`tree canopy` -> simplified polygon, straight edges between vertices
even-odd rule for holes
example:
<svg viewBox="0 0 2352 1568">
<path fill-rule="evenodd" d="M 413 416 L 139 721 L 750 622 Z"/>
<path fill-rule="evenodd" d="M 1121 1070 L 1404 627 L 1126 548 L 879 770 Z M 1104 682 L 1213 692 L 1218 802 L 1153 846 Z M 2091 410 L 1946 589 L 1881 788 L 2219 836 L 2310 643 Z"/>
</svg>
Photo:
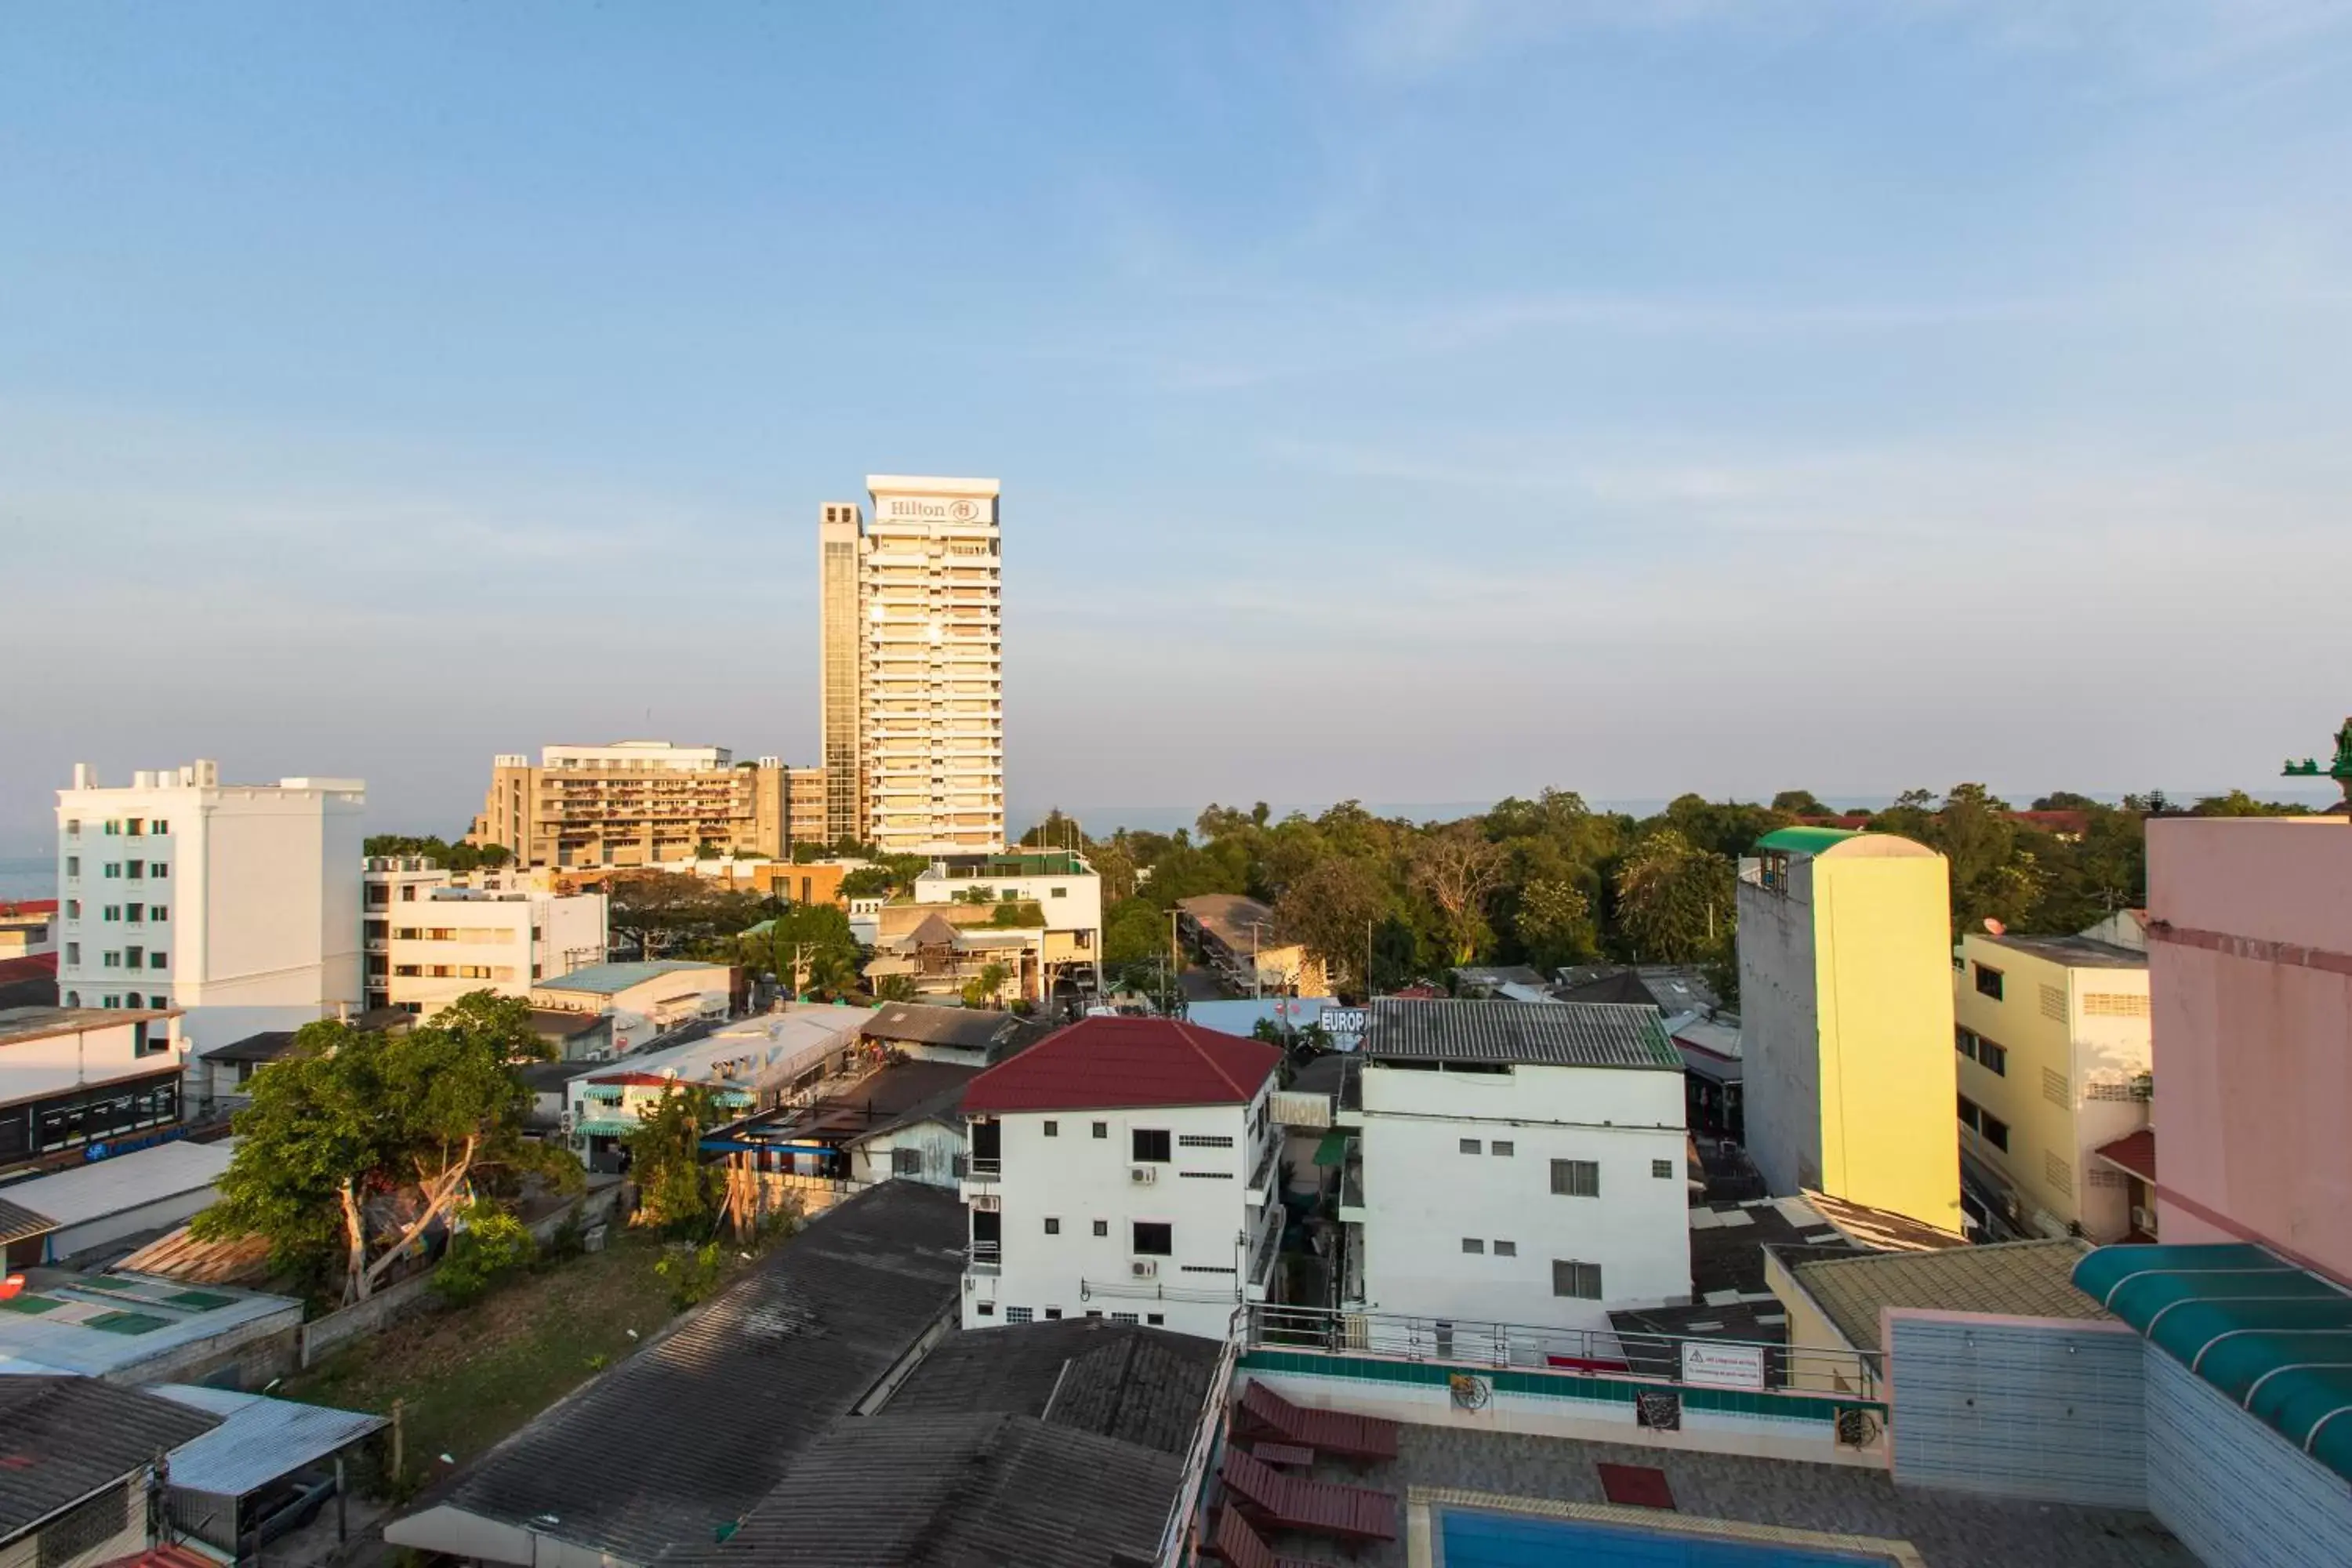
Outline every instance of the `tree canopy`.
<svg viewBox="0 0 2352 1568">
<path fill-rule="evenodd" d="M 314 1022 L 299 1032 L 290 1053 L 254 1077 L 251 1103 L 234 1118 L 239 1146 L 218 1184 L 220 1199 L 193 1224 L 198 1237 L 219 1239 L 257 1234 L 270 1240 L 273 1265 L 320 1283 L 341 1271 L 344 1301 L 366 1299 L 397 1259 L 454 1209 L 492 1184 L 517 1183 L 528 1173 L 566 1189 L 582 1180 L 579 1164 L 567 1150 L 526 1140 L 521 1131 L 531 1098 L 516 1068 L 548 1053 L 530 1027 L 528 1003 L 481 992 L 462 997 L 422 1025 L 398 1035 L 376 1033 L 337 1021 Z"/>
<path fill-rule="evenodd" d="M 371 857 L 419 857 L 429 858 L 446 870 L 461 873 L 503 867 L 512 858 L 509 848 L 502 845 L 475 846 L 461 839 L 451 843 L 432 836 L 373 835 L 364 839 L 363 853 Z"/>
</svg>

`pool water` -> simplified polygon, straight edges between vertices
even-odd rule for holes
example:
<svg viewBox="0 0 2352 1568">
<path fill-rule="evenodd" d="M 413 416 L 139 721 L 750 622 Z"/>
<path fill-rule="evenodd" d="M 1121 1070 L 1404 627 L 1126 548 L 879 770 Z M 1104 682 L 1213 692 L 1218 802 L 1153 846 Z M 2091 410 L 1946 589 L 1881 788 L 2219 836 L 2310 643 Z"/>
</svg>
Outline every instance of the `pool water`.
<svg viewBox="0 0 2352 1568">
<path fill-rule="evenodd" d="M 1444 1568 L 1850 1568 L 1886 1563 L 1883 1557 L 1619 1526 L 1446 1508 L 1439 1513 Z"/>
</svg>

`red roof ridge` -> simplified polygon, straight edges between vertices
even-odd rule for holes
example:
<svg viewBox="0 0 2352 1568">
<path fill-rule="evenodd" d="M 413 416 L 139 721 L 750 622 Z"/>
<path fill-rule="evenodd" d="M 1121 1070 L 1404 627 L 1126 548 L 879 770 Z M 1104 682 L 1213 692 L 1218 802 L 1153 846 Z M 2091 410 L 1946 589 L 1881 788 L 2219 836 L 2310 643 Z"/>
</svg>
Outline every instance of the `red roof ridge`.
<svg viewBox="0 0 2352 1568">
<path fill-rule="evenodd" d="M 966 1089 L 964 1106 L 980 1113 L 1088 1108 L 1109 1109 L 1247 1103 L 1279 1063 L 1280 1048 L 1262 1041 L 1224 1035 L 1170 1018 L 1091 1017 L 1066 1026 L 1023 1053 L 976 1074 Z"/>
</svg>

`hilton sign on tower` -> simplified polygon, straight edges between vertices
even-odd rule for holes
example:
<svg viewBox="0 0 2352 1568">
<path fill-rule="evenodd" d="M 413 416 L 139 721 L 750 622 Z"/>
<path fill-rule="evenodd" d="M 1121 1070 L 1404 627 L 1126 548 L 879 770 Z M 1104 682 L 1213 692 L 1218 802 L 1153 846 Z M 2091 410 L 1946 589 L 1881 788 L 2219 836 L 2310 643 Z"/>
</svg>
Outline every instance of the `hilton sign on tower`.
<svg viewBox="0 0 2352 1568">
<path fill-rule="evenodd" d="M 855 836 L 887 852 L 938 855 L 994 851 L 1003 846 L 1000 538 L 995 479 L 876 476 L 867 479 L 873 521 L 865 523 L 855 503 L 829 503 L 821 510 L 824 742 L 836 833 L 855 816 Z M 856 783 L 830 775 L 854 767 Z"/>
</svg>

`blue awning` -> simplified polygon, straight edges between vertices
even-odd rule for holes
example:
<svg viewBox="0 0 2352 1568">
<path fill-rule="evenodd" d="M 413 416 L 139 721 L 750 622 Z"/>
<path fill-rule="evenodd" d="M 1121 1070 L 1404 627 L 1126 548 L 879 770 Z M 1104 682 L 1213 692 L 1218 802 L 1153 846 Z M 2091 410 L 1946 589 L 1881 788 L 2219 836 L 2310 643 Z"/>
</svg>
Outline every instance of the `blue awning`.
<svg viewBox="0 0 2352 1568">
<path fill-rule="evenodd" d="M 2074 1268 L 2074 1284 L 2216 1389 L 2347 1480 L 2352 1480 L 2352 1294 L 2255 1245 L 2116 1245 L 2091 1251 Z"/>
</svg>

